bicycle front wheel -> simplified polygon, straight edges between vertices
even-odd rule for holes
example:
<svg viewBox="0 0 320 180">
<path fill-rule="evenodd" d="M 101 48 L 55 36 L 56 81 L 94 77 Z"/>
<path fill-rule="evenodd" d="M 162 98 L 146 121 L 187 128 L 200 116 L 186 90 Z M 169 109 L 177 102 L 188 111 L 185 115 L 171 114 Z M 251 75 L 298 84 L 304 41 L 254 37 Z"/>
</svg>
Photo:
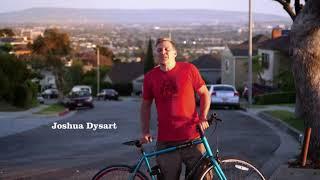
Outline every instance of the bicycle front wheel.
<svg viewBox="0 0 320 180">
<path fill-rule="evenodd" d="M 94 176 L 92 180 L 128 180 L 130 176 L 131 178 L 132 172 L 132 168 L 128 166 L 124 165 L 112 165 L 114 166 L 110 166 L 103 169 Z M 134 180 L 147 180 L 147 178 L 142 172 L 138 171 L 135 175 Z"/>
<path fill-rule="evenodd" d="M 255 167 L 251 164 L 245 161 L 237 159 L 224 159 L 223 161 L 222 159 L 220 166 L 222 169 L 227 179 L 234 180 L 265 180 L 265 179 L 262 173 Z M 206 169 L 200 177 L 201 180 L 206 180 L 212 174 L 213 170 L 213 166 L 212 165 Z M 215 174 L 214 175 L 215 177 L 211 179 L 218 179 L 217 175 Z"/>
</svg>

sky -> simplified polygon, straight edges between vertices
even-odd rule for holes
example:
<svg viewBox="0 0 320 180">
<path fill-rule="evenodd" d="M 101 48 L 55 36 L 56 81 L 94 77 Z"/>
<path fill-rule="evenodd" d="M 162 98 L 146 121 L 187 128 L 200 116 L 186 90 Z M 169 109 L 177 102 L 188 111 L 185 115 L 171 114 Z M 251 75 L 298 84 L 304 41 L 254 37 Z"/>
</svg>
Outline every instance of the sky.
<svg viewBox="0 0 320 180">
<path fill-rule="evenodd" d="M 54 7 L 77 8 L 83 8 L 106 9 L 211 9 L 226 10 L 248 12 L 248 4 L 249 0 L 1 0 L 0 13 L 21 10 L 30 8 L 35 7 Z M 282 7 L 279 3 L 272 0 L 252 0 L 253 5 L 252 8 L 254 12 L 279 15 L 289 17 Z"/>
</svg>

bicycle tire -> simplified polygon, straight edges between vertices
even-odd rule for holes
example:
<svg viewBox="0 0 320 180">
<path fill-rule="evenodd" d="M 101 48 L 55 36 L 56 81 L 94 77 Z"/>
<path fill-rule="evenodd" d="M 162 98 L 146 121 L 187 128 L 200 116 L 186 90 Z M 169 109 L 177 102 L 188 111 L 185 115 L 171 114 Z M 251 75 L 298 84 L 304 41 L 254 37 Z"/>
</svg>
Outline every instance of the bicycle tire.
<svg viewBox="0 0 320 180">
<path fill-rule="evenodd" d="M 265 180 L 265 178 L 261 172 L 255 167 L 251 164 L 246 161 L 232 158 L 234 159 L 226 159 L 222 160 L 220 166 L 222 169 L 225 175 L 228 180 Z M 210 173 L 213 169 L 213 165 L 209 167 L 199 176 L 201 180 L 206 179 L 207 173 Z M 212 174 L 214 175 L 213 179 L 219 179 L 215 173 Z"/>
<path fill-rule="evenodd" d="M 95 175 L 92 179 L 93 180 L 128 180 L 130 176 L 132 171 L 132 167 L 125 165 L 111 165 L 113 166 L 109 166 L 103 169 L 96 174 Z M 135 176 L 134 179 L 135 180 L 147 180 L 148 178 L 140 171 L 138 171 Z"/>
</svg>

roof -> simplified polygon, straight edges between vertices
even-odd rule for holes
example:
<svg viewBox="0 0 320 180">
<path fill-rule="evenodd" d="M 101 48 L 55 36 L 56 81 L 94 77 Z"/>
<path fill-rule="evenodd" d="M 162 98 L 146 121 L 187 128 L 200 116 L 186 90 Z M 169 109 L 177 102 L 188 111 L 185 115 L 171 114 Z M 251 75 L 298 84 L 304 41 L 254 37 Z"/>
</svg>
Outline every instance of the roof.
<svg viewBox="0 0 320 180">
<path fill-rule="evenodd" d="M 93 66 L 97 66 L 97 56 L 95 52 L 94 51 L 90 51 L 88 52 L 80 53 L 77 55 L 84 63 L 85 64 L 92 64 Z M 100 65 L 111 66 L 113 65 L 113 63 L 111 59 L 107 57 L 100 54 Z"/>
<path fill-rule="evenodd" d="M 259 49 L 274 50 L 280 51 L 281 52 L 287 55 L 289 55 L 289 54 L 290 36 L 282 36 L 280 37 L 275 39 L 271 39 L 264 42 L 259 46 Z"/>
<path fill-rule="evenodd" d="M 8 43 L 16 41 L 16 39 L 12 37 L 2 37 L 1 39 L 0 37 L 0 42 Z"/>
<path fill-rule="evenodd" d="M 130 82 L 144 73 L 144 66 L 142 62 L 132 62 L 130 63 L 115 63 L 112 68 L 109 74 L 108 75 L 112 81 L 112 83 L 132 83 Z"/>
<path fill-rule="evenodd" d="M 232 44 L 228 45 L 229 48 L 234 56 L 248 56 L 248 49 L 249 45 L 248 40 L 240 44 L 236 45 Z M 257 35 L 252 38 L 252 54 L 255 55 L 257 54 L 257 50 L 261 43 L 265 42 L 265 41 L 270 39 L 269 37 L 259 34 L 261 35 Z"/>
<path fill-rule="evenodd" d="M 206 54 L 201 56 L 197 59 L 192 61 L 191 63 L 195 65 L 198 69 L 206 69 L 210 68 L 219 69 L 221 68 L 221 56 L 218 54 Z"/>
</svg>

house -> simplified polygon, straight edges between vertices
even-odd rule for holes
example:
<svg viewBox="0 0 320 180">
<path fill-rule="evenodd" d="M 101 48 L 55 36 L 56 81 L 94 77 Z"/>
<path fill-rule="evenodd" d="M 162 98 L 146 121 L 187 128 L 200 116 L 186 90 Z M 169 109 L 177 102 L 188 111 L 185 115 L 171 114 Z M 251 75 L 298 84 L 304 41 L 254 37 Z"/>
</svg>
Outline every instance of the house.
<svg viewBox="0 0 320 180">
<path fill-rule="evenodd" d="M 130 63 L 114 63 L 114 64 L 111 69 L 111 70 L 104 79 L 107 82 L 114 84 L 127 84 L 132 83 L 132 81 L 142 75 L 143 75 L 144 69 L 144 67 L 143 63 L 139 62 L 132 62 Z"/>
<path fill-rule="evenodd" d="M 133 93 L 135 95 L 141 95 L 142 91 L 144 78 L 144 74 L 143 74 L 139 76 L 133 80 L 132 79 Z"/>
<path fill-rule="evenodd" d="M 8 53 L 18 56 L 25 55 L 31 55 L 32 52 L 31 51 L 29 47 L 28 48 L 28 43 L 31 43 L 32 41 L 25 39 L 27 38 L 19 37 L 4 37 L 0 38 L 0 46 L 2 46 L 6 44 L 8 44 L 12 46 L 12 50 Z"/>
<path fill-rule="evenodd" d="M 248 40 L 244 42 L 236 45 L 227 45 L 225 49 L 221 52 L 221 83 L 224 84 L 229 84 L 234 86 L 238 89 L 243 87 L 248 78 L 248 49 L 249 45 Z M 267 36 L 263 35 L 258 35 L 254 37 L 253 36 L 252 41 L 253 47 L 252 56 L 256 56 L 258 54 L 258 50 L 257 50 L 261 43 L 269 39 Z M 253 79 L 254 83 L 258 80 L 255 76 Z"/>
<path fill-rule="evenodd" d="M 132 85 L 133 90 L 132 88 L 134 94 L 140 94 L 142 90 L 143 78 L 144 70 L 144 66 L 143 62 L 137 62 L 123 63 L 117 62 L 119 63 L 114 63 L 110 72 L 108 73 L 104 79 L 105 82 L 108 82 L 112 84 Z M 138 82 L 138 78 L 140 78 L 139 80 Z"/>
<path fill-rule="evenodd" d="M 265 85 L 273 86 L 277 86 L 274 83 L 274 79 L 278 76 L 280 72 L 287 70 L 290 70 L 292 63 L 289 57 L 289 50 L 290 38 L 287 32 L 286 34 L 285 34 L 280 34 L 279 37 L 274 37 L 271 39 L 264 42 L 259 46 L 258 51 L 259 56 L 260 55 L 261 59 L 261 63 L 264 69 L 261 75 L 262 80 Z"/>
<path fill-rule="evenodd" d="M 191 63 L 195 65 L 199 70 L 200 73 L 207 84 L 213 84 L 220 83 L 221 81 L 221 55 L 217 53 L 213 53 L 215 54 L 208 54 L 200 56 L 198 59 L 192 61 Z"/>
<path fill-rule="evenodd" d="M 42 70 L 40 73 L 43 77 L 40 81 L 39 83 L 41 87 L 41 91 L 42 91 L 49 88 L 57 88 L 56 86 L 55 77 L 51 71 L 46 70 Z"/>
<path fill-rule="evenodd" d="M 30 55 L 32 54 L 32 50 L 31 52 L 30 48 L 27 47 L 27 45 L 15 45 L 10 53 L 16 55 L 17 57 L 25 55 Z"/>
<path fill-rule="evenodd" d="M 91 70 L 95 67 L 97 67 L 97 56 L 95 52 L 95 51 L 91 50 L 93 51 L 87 51 L 80 53 L 79 53 L 75 56 L 82 61 L 84 66 L 84 69 L 82 69 L 86 72 Z M 114 64 L 113 63 L 112 59 L 109 58 L 100 54 L 99 63 L 100 66 L 106 66 L 110 67 Z"/>
</svg>

